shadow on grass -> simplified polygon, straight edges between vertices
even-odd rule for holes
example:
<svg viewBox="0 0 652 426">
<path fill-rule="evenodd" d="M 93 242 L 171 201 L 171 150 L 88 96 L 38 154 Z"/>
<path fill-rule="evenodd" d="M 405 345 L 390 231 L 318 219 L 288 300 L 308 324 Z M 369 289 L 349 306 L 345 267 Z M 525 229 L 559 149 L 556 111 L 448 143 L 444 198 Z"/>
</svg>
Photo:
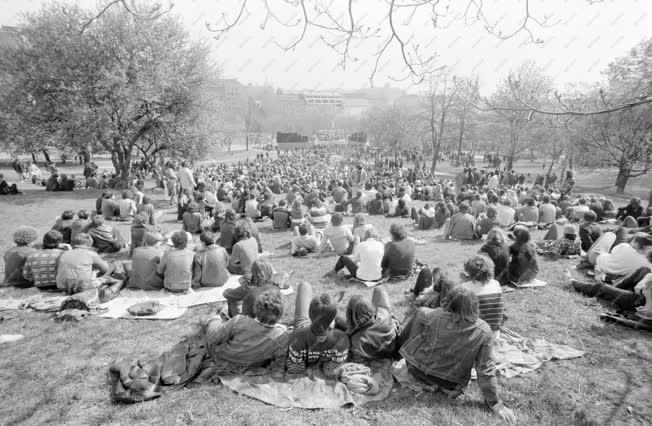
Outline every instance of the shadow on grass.
<svg viewBox="0 0 652 426">
<path fill-rule="evenodd" d="M 0 197 L 0 202 L 6 202 L 15 205 L 27 205 L 51 201 L 58 203 L 60 202 L 86 200 L 98 198 L 102 194 L 102 190 L 87 189 L 71 191 L 53 192 L 48 192 L 41 188 L 27 188 L 23 190 L 23 194 L 18 195 L 6 196 Z"/>
</svg>

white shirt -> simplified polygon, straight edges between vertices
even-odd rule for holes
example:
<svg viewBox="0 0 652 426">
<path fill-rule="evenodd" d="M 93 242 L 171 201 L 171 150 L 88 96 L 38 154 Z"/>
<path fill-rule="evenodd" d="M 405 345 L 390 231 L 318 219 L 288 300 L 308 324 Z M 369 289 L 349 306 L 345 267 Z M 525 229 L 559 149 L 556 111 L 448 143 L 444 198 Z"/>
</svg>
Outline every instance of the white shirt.
<svg viewBox="0 0 652 426">
<path fill-rule="evenodd" d="M 638 252 L 628 243 L 621 243 L 612 249 L 611 253 L 603 253 L 598 256 L 596 260 L 596 267 L 604 273 L 621 276 L 630 275 L 638 269 L 642 267 L 647 267 L 652 269 L 652 265 L 647 261 L 646 257 Z"/>
<path fill-rule="evenodd" d="M 499 204 L 496 208 L 497 212 L 497 216 L 496 218 L 499 225 L 503 227 L 507 227 L 514 223 L 515 210 L 511 207 Z"/>
<path fill-rule="evenodd" d="M 178 177 L 180 185 L 182 189 L 188 189 L 192 191 L 195 186 L 195 182 L 192 171 L 188 168 L 181 167 L 178 172 Z"/>
<path fill-rule="evenodd" d="M 126 198 L 128 199 L 122 199 L 118 201 L 118 204 L 121 218 L 126 218 L 132 216 L 136 213 L 136 204 L 133 199 Z"/>
<path fill-rule="evenodd" d="M 356 275 L 357 278 L 364 281 L 376 281 L 381 279 L 382 275 L 381 263 L 384 253 L 384 246 L 382 242 L 374 239 L 369 239 L 356 245 L 353 255 L 353 259 L 358 265 L 358 269 Z"/>
</svg>

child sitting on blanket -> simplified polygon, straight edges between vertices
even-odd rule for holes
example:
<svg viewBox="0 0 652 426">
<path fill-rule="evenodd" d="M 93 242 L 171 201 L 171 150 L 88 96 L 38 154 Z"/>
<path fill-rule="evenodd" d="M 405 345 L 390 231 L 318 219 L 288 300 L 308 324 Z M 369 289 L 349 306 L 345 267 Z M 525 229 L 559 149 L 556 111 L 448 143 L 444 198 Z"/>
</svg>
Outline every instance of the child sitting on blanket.
<svg viewBox="0 0 652 426">
<path fill-rule="evenodd" d="M 401 347 L 399 352 L 405 359 L 410 374 L 420 382 L 428 386 L 432 386 L 452 397 L 460 396 L 470 380 L 472 368 L 476 368 L 478 384 L 489 407 L 505 421 L 513 424 L 516 420 L 513 412 L 503 404 L 498 394 L 495 372 L 495 357 L 492 349 L 494 344 L 491 329 L 487 323 L 479 318 L 479 308 L 478 297 L 470 290 L 461 285 L 450 290 L 441 307 L 436 309 L 420 308 L 408 322 L 400 337 Z"/>
<path fill-rule="evenodd" d="M 320 368 L 328 378 L 336 378 L 335 370 L 346 362 L 349 354 L 349 337 L 342 331 L 332 329 L 337 312 L 337 303 L 327 294 L 312 298 L 312 289 L 309 283 L 303 282 L 298 286 L 294 322 L 295 329 L 290 337 L 287 364 L 287 374 L 303 374 L 311 367 Z"/>
<path fill-rule="evenodd" d="M 238 315 L 223 323 L 219 317 L 210 318 L 203 322 L 208 353 L 214 362 L 218 371 L 227 371 L 237 373 L 241 373 L 248 368 L 269 368 L 273 377 L 279 379 L 283 377 L 286 361 L 289 338 L 286 327 L 278 323 L 283 314 L 284 308 L 281 294 L 277 291 L 269 290 L 259 295 L 254 305 L 255 318 L 243 315 Z"/>
</svg>

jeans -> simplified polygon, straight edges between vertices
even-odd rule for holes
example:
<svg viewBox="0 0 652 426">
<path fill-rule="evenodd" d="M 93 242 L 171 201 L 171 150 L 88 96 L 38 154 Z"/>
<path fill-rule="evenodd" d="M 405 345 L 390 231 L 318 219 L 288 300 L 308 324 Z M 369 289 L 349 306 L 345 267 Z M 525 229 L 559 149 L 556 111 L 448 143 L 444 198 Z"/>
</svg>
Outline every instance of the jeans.
<svg viewBox="0 0 652 426">
<path fill-rule="evenodd" d="M 232 318 L 240 313 L 240 308 L 242 300 L 246 297 L 249 292 L 248 286 L 242 283 L 241 286 L 236 288 L 226 289 L 223 293 L 223 295 L 227 301 L 228 311 L 228 315 Z"/>
<path fill-rule="evenodd" d="M 338 271 L 344 268 L 346 268 L 351 276 L 356 277 L 357 269 L 358 271 L 358 266 L 350 257 L 345 255 L 341 255 L 338 260 L 334 268 L 335 271 Z"/>
</svg>

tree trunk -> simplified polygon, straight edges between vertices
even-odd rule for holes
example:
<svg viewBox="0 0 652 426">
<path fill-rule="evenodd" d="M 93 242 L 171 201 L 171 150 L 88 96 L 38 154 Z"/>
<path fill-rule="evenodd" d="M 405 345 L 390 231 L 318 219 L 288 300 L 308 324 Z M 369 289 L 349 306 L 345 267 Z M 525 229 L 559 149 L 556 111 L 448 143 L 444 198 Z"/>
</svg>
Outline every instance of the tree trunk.
<svg viewBox="0 0 652 426">
<path fill-rule="evenodd" d="M 30 152 L 34 165 L 35 163 L 36 165 L 38 161 L 36 156 L 35 152 Z"/>
<path fill-rule="evenodd" d="M 52 163 L 52 162 L 50 158 L 49 153 L 46 148 L 42 149 L 42 154 L 43 152 L 46 163 Z"/>
<path fill-rule="evenodd" d="M 249 136 L 248 131 L 245 136 L 246 150 L 247 152 L 249 149 Z"/>
<path fill-rule="evenodd" d="M 460 130 L 458 143 L 457 152 L 457 158 L 456 165 L 459 166 L 460 164 L 460 160 L 462 153 L 462 149 L 463 141 L 465 126 L 465 112 L 462 113 L 460 124 Z"/>
<path fill-rule="evenodd" d="M 630 176 L 629 170 L 620 165 L 618 174 L 615 181 L 616 191 L 619 194 L 623 194 L 625 190 L 626 185 Z"/>
</svg>

